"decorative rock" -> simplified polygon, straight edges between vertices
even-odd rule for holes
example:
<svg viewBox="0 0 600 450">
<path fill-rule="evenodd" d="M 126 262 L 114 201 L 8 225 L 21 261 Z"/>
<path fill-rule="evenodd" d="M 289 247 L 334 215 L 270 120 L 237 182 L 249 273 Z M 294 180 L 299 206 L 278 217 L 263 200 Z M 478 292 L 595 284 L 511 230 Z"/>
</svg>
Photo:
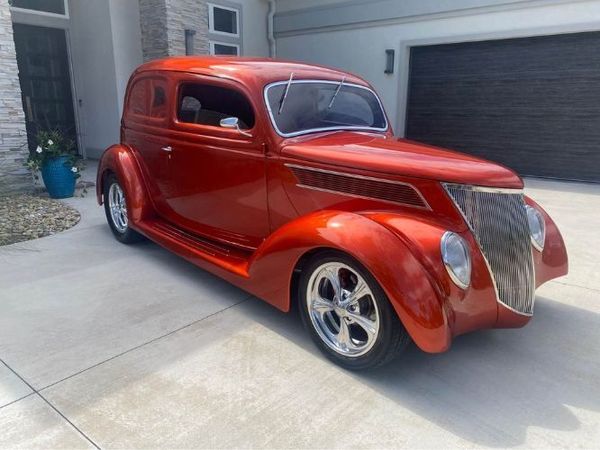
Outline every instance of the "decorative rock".
<svg viewBox="0 0 600 450">
<path fill-rule="evenodd" d="M 31 195 L 18 194 L 9 196 L 0 197 L 0 246 L 47 236 L 63 231 L 76 225 L 80 219 L 80 213 L 73 208 L 59 201 Z"/>
</svg>

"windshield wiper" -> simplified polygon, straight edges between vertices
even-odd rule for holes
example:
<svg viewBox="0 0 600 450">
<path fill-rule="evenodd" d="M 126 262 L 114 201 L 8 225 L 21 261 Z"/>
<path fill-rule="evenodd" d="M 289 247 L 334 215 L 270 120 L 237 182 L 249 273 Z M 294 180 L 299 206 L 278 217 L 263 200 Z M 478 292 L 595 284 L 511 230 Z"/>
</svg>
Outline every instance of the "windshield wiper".
<svg viewBox="0 0 600 450">
<path fill-rule="evenodd" d="M 294 73 L 292 72 L 288 81 L 285 89 L 279 101 L 278 115 L 279 114 L 281 114 L 282 110 L 290 88 Z"/>
<path fill-rule="evenodd" d="M 343 85 L 346 78 L 345 76 L 344 76 L 338 86 L 332 97 L 328 106 L 328 109 L 331 109 L 336 98 Z"/>
</svg>

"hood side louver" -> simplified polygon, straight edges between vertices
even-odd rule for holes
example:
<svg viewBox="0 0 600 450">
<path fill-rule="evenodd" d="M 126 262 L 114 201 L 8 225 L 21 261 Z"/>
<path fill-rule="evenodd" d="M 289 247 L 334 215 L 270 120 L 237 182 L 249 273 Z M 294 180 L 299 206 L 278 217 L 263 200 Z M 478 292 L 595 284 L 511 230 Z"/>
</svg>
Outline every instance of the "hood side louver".
<svg viewBox="0 0 600 450">
<path fill-rule="evenodd" d="M 404 183 L 356 175 L 298 166 L 288 164 L 287 166 L 293 173 L 298 181 L 298 186 L 313 189 L 363 198 L 380 200 L 418 208 L 430 208 L 423 197 L 413 186 Z"/>
</svg>

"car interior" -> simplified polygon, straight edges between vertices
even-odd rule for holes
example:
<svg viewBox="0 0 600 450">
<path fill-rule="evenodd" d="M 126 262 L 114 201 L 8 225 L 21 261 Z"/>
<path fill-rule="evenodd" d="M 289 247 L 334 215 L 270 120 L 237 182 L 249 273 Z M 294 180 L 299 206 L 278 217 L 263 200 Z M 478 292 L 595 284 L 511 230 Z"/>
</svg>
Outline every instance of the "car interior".
<svg viewBox="0 0 600 450">
<path fill-rule="evenodd" d="M 220 121 L 225 118 L 232 117 L 237 117 L 239 121 L 239 127 L 242 129 L 251 129 L 255 122 L 253 109 L 249 102 L 242 94 L 235 90 L 213 85 L 193 83 L 186 83 L 181 86 L 178 107 L 178 119 L 182 122 L 198 124 L 216 127 L 220 127 Z"/>
</svg>

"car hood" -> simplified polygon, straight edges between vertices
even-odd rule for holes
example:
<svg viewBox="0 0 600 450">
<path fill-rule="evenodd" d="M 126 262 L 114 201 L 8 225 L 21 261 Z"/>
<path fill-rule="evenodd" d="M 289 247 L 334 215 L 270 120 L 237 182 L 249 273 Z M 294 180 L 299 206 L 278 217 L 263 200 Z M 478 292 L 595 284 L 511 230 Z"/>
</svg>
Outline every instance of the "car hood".
<svg viewBox="0 0 600 450">
<path fill-rule="evenodd" d="M 335 166 L 358 169 L 377 173 L 429 179 L 448 182 L 492 187 L 513 188 L 523 188 L 522 180 L 511 170 L 501 165 L 469 155 L 407 140 L 376 134 L 352 132 L 338 132 L 334 133 L 308 136 L 288 141 L 282 150 L 282 156 L 296 160 L 303 160 Z"/>
</svg>

